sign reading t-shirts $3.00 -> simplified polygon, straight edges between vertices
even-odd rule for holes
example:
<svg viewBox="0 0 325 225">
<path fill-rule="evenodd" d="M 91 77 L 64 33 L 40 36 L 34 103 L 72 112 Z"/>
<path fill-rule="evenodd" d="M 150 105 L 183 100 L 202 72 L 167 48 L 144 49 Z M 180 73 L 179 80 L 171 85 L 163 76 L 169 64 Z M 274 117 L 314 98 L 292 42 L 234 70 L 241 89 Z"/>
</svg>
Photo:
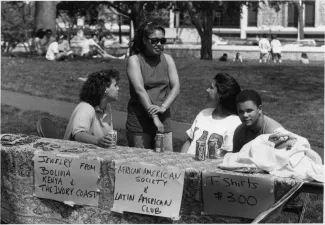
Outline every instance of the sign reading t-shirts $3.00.
<svg viewBox="0 0 325 225">
<path fill-rule="evenodd" d="M 233 175 L 221 173 L 209 172 L 202 172 L 203 199 L 204 201 L 204 213 L 208 215 L 216 214 L 228 216 L 248 218 L 255 218 L 262 212 L 266 210 L 274 203 L 273 180 L 268 174 L 262 177 L 238 175 Z"/>
</svg>

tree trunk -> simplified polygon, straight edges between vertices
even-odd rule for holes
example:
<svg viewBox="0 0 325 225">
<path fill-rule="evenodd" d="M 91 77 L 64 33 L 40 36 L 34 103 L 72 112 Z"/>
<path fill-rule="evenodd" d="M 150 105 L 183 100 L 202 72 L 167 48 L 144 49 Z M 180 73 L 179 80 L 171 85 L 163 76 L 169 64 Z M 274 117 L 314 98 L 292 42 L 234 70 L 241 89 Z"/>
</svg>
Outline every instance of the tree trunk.
<svg viewBox="0 0 325 225">
<path fill-rule="evenodd" d="M 141 17 L 143 9 L 144 2 L 140 2 L 142 1 L 139 2 L 135 2 L 133 3 L 130 17 L 133 22 L 134 31 L 136 31 L 141 25 Z"/>
<path fill-rule="evenodd" d="M 206 30 L 203 34 L 203 37 L 201 37 L 201 59 L 206 60 L 212 60 L 212 30 L 211 28 L 211 32 L 207 31 Z"/>
<path fill-rule="evenodd" d="M 214 18 L 214 13 L 212 9 L 210 8 L 209 10 L 208 8 L 204 11 L 203 16 L 204 14 L 203 21 L 203 31 L 201 35 L 201 59 L 207 60 L 211 60 L 213 59 L 212 54 L 212 33 Z"/>
<path fill-rule="evenodd" d="M 56 34 L 56 6 L 57 2 L 55 1 L 36 1 L 35 20 L 35 31 L 42 29 L 46 30 L 47 29 L 51 29 L 53 34 Z"/>
</svg>

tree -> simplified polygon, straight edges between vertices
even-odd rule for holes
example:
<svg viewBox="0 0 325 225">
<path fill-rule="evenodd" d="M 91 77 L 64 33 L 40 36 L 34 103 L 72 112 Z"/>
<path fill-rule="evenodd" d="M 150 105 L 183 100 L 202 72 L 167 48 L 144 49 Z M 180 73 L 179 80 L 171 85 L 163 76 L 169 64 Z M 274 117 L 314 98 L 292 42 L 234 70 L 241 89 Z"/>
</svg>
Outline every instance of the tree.
<svg viewBox="0 0 325 225">
<path fill-rule="evenodd" d="M 114 8 L 117 12 L 121 13 L 123 17 L 124 16 L 130 19 L 133 23 L 133 29 L 136 30 L 140 27 L 142 23 L 148 20 L 153 20 L 157 22 L 163 22 L 165 17 L 166 17 L 166 11 L 167 11 L 172 8 L 173 5 L 172 2 L 162 1 L 163 2 L 153 1 L 123 1 L 119 2 L 113 1 L 115 2 L 106 2 L 107 6 Z"/>
<path fill-rule="evenodd" d="M 4 51 L 8 52 L 16 47 L 18 43 L 22 43 L 26 51 L 31 50 L 29 41 L 32 36 L 33 32 L 34 24 L 34 15 L 35 11 L 34 4 L 31 3 L 27 4 L 21 1 L 10 1 L 6 2 L 2 1 L 1 4 L 1 31 L 3 38 L 4 43 L 1 48 L 3 52 Z"/>
<path fill-rule="evenodd" d="M 298 27 L 297 38 L 298 40 L 303 39 L 304 39 L 304 16 L 305 4 L 306 0 L 290 0 L 286 1 L 274 0 L 263 0 L 267 3 L 265 4 L 268 5 L 271 7 L 275 7 L 280 8 L 278 7 L 280 4 L 289 3 L 293 4 L 296 9 L 297 9 L 298 15 Z"/>
<path fill-rule="evenodd" d="M 47 29 L 51 29 L 54 35 L 55 33 L 56 35 L 56 6 L 57 2 L 53 1 L 36 1 L 35 4 L 35 31 L 42 29 L 46 30 Z"/>
<path fill-rule="evenodd" d="M 84 16 L 87 23 L 91 25 L 96 24 L 99 22 L 98 17 L 102 2 L 94 1 L 62 1 L 57 4 L 56 9 L 57 16 L 64 22 L 66 27 L 68 27 L 68 40 L 70 40 L 70 37 L 74 27 L 77 23 L 78 18 Z"/>
<path fill-rule="evenodd" d="M 185 7 L 189 14 L 192 22 L 196 28 L 200 36 L 201 40 L 201 59 L 208 60 L 212 60 L 212 31 L 217 8 L 222 8 L 228 12 L 233 14 L 236 13 L 241 13 L 241 5 L 249 3 L 242 1 L 208 1 L 200 2 L 192 1 L 194 2 L 188 1 L 190 2 L 176 2 L 178 8 L 183 9 Z"/>
</svg>

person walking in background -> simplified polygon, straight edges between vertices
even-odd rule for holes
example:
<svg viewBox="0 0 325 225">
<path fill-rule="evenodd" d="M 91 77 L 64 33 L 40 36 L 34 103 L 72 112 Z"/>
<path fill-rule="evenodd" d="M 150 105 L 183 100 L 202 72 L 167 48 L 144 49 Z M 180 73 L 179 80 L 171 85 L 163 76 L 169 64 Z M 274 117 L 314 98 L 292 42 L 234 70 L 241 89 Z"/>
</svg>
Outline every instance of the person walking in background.
<svg viewBox="0 0 325 225">
<path fill-rule="evenodd" d="M 205 142 L 206 150 L 206 156 L 211 158 L 213 154 L 216 158 L 223 157 L 228 152 L 232 152 L 233 148 L 233 139 L 234 131 L 241 122 L 237 114 L 236 101 L 236 96 L 241 90 L 239 85 L 235 79 L 226 73 L 218 73 L 214 78 L 207 90 L 209 102 L 213 107 L 202 110 L 196 117 L 190 129 L 186 132 L 189 137 L 182 147 L 180 152 L 195 155 L 196 153 L 196 145 L 198 140 Z M 217 147 L 211 143 L 213 142 L 217 142 Z"/>
<path fill-rule="evenodd" d="M 281 42 L 278 40 L 276 35 L 274 33 L 271 37 L 271 41 L 272 57 L 275 64 L 278 60 L 279 63 L 282 63 L 281 56 Z"/>
<path fill-rule="evenodd" d="M 129 147 L 149 148 L 154 149 L 154 140 L 156 133 L 164 133 L 164 151 L 173 151 L 172 139 L 171 120 L 171 115 L 170 108 L 180 92 L 180 87 L 178 73 L 173 59 L 170 55 L 163 53 L 164 45 L 166 42 L 164 27 L 154 22 L 147 22 L 141 26 L 135 33 L 134 38 L 131 43 L 131 51 L 133 54 L 128 58 L 127 67 L 127 75 L 129 80 L 130 98 L 127 108 L 127 115 L 126 128 Z"/>
<path fill-rule="evenodd" d="M 309 60 L 307 54 L 306 53 L 302 53 L 301 55 L 300 62 L 302 64 L 309 64 Z"/>
<path fill-rule="evenodd" d="M 267 60 L 268 56 L 269 56 L 269 52 L 271 51 L 271 48 L 269 40 L 266 37 L 268 36 L 265 34 L 263 34 L 261 40 L 260 38 L 259 42 L 260 56 L 259 63 L 262 63 L 263 60 L 266 64 Z"/>
<path fill-rule="evenodd" d="M 71 116 L 64 135 L 64 140 L 70 140 L 93 144 L 103 147 L 108 147 L 114 143 L 111 137 L 107 135 L 109 131 L 113 131 L 112 111 L 111 109 L 110 102 L 117 101 L 119 89 L 118 83 L 119 79 L 119 72 L 113 68 L 109 70 L 104 70 L 90 74 L 83 85 L 79 95 L 80 102 L 74 110 Z"/>
</svg>

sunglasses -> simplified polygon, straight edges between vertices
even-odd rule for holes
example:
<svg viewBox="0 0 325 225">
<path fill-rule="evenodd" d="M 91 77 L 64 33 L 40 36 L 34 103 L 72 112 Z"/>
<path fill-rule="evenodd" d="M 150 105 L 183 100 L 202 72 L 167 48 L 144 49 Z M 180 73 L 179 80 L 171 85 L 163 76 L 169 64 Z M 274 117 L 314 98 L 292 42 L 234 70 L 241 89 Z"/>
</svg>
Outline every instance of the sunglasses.
<svg viewBox="0 0 325 225">
<path fill-rule="evenodd" d="M 166 38 L 160 38 L 162 39 L 156 38 L 147 38 L 149 39 L 151 44 L 155 45 L 158 44 L 159 41 L 161 44 L 165 44 L 167 40 Z"/>
</svg>

